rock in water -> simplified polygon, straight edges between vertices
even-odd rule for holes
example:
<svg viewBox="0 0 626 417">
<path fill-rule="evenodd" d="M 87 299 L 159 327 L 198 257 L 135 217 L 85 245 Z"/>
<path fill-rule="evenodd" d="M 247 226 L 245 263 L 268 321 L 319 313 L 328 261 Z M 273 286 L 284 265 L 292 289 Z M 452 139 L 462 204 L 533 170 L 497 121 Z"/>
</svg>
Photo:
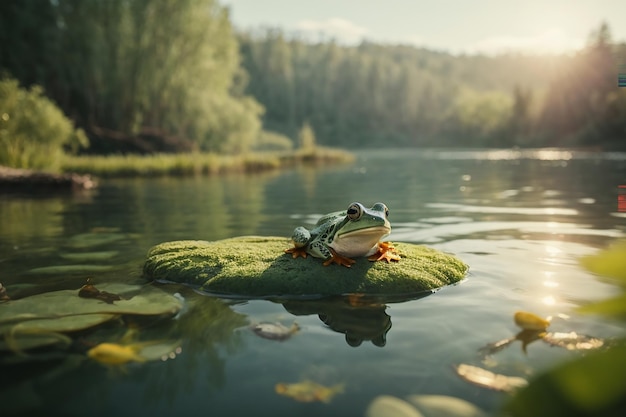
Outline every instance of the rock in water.
<svg viewBox="0 0 626 417">
<path fill-rule="evenodd" d="M 459 282 L 465 275 L 469 267 L 456 257 L 428 247 L 405 243 L 393 243 L 402 260 L 394 263 L 371 262 L 364 258 L 358 258 L 356 263 L 349 269 L 334 265 L 322 266 L 322 260 L 311 257 L 294 259 L 283 251 L 291 245 L 288 239 L 279 237 L 246 236 L 210 242 L 206 241 L 179 241 L 167 242 L 154 246 L 148 253 L 143 271 L 146 279 L 187 284 L 209 293 L 250 298 L 320 296 L 348 294 L 387 295 L 402 295 L 411 296 Z"/>
</svg>

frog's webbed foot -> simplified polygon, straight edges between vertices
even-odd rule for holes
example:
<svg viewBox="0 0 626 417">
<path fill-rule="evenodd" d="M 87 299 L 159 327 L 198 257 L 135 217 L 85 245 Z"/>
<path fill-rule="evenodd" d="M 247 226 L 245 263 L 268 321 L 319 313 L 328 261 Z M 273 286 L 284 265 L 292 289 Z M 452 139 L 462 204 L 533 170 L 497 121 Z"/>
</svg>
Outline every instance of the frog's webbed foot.
<svg viewBox="0 0 626 417">
<path fill-rule="evenodd" d="M 380 242 L 378 245 L 378 251 L 374 254 L 368 257 L 368 260 L 373 261 L 379 261 L 383 260 L 389 263 L 392 261 L 398 261 L 402 258 L 395 252 L 395 248 L 391 242 Z"/>
<path fill-rule="evenodd" d="M 334 263 L 335 264 L 342 265 L 347 267 L 351 267 L 356 261 L 352 259 L 343 256 L 339 254 L 334 250 L 331 248 L 329 248 L 332 256 L 325 261 L 324 260 L 323 266 L 327 266 Z"/>
<path fill-rule="evenodd" d="M 295 247 L 285 250 L 285 253 L 291 253 L 294 259 L 300 257 L 307 258 L 307 245 L 311 238 L 310 232 L 304 227 L 300 226 L 300 227 L 295 228 L 292 237 L 292 241 Z"/>
<path fill-rule="evenodd" d="M 306 247 L 296 247 L 294 246 L 293 248 L 285 249 L 284 252 L 292 254 L 292 258 L 296 258 L 301 257 L 306 258 L 307 254 Z"/>
</svg>

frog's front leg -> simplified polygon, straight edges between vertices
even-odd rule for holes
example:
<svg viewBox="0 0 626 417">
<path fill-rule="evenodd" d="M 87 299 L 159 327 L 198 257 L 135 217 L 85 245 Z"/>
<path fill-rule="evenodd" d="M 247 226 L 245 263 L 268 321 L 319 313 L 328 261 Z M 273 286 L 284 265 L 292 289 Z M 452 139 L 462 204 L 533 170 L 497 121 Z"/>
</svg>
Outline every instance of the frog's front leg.
<svg viewBox="0 0 626 417">
<path fill-rule="evenodd" d="M 398 261 L 402 258 L 395 252 L 395 248 L 391 242 L 378 242 L 378 248 L 377 252 L 372 255 L 368 257 L 368 260 L 373 261 L 379 261 L 383 260 L 389 263 L 392 261 Z"/>
<path fill-rule="evenodd" d="M 331 256 L 330 258 L 325 260 L 324 264 L 322 265 L 327 266 L 333 263 L 340 265 L 346 266 L 347 267 L 351 267 L 351 265 L 357 262 L 353 259 L 346 257 L 343 256 L 339 254 L 331 248 L 330 247 Z"/>
<path fill-rule="evenodd" d="M 285 250 L 285 253 L 291 253 L 293 258 L 301 257 L 306 258 L 307 256 L 307 245 L 311 239 L 311 235 L 308 229 L 301 226 L 294 229 L 292 236 L 292 241 L 295 247 Z"/>
<path fill-rule="evenodd" d="M 320 258 L 324 259 L 323 265 L 327 266 L 333 263 L 344 266 L 349 267 L 356 262 L 355 260 L 345 257 L 339 254 L 334 250 L 325 244 L 319 241 L 316 241 L 311 243 L 309 250 L 311 255 Z"/>
</svg>

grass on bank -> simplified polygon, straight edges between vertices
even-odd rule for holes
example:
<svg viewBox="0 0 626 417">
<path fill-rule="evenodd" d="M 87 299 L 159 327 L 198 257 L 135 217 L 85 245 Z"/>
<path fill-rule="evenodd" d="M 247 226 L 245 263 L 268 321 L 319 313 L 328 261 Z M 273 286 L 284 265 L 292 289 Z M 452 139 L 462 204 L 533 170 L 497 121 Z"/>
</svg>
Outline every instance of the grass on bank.
<svg viewBox="0 0 626 417">
<path fill-rule="evenodd" d="M 277 152 L 255 152 L 238 155 L 224 155 L 213 153 L 157 154 L 149 155 L 65 156 L 61 165 L 61 171 L 67 173 L 89 174 L 99 177 L 117 177 L 183 175 L 207 175 L 231 172 L 256 172 L 276 169 L 304 163 L 311 164 L 338 163 L 352 162 L 355 157 L 349 152 L 339 149 L 315 146 L 316 148 Z"/>
</svg>

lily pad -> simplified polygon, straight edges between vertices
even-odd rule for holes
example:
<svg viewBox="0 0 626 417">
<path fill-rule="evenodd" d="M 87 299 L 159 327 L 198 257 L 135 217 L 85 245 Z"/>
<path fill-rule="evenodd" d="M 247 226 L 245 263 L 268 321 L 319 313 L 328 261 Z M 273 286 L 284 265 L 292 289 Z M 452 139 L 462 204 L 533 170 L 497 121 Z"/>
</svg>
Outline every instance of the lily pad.
<svg viewBox="0 0 626 417">
<path fill-rule="evenodd" d="M 393 243 L 402 260 L 393 263 L 371 262 L 364 258 L 358 258 L 351 268 L 336 265 L 322 266 L 322 260 L 311 257 L 294 259 L 283 251 L 291 245 L 288 239 L 277 237 L 246 236 L 216 241 L 176 241 L 159 244 L 149 251 L 144 268 L 144 276 L 149 279 L 187 284 L 207 292 L 233 296 L 252 297 L 266 297 L 279 296 L 283 297 L 322 296 L 359 293 L 372 295 L 417 294 L 459 282 L 466 274 L 468 266 L 454 256 L 424 246 L 405 243 Z"/>
<path fill-rule="evenodd" d="M 75 265 L 55 265 L 43 267 L 34 268 L 28 271 L 29 274 L 40 274 L 44 275 L 48 274 L 52 275 L 61 274 L 86 274 L 104 272 L 112 270 L 115 267 L 108 265 L 101 265 L 77 264 Z"/>
<path fill-rule="evenodd" d="M 118 255 L 119 251 L 101 251 L 97 252 L 86 252 L 70 253 L 66 253 L 59 255 L 64 259 L 76 262 L 82 262 L 99 261 L 108 260 Z"/>
<path fill-rule="evenodd" d="M 78 290 L 64 290 L 45 293 L 6 302 L 0 305 L 0 335 L 7 343 L 0 344 L 0 351 L 13 345 L 23 349 L 55 343 L 59 338 L 53 335 L 56 333 L 71 332 L 93 327 L 120 315 L 175 315 L 183 306 L 177 298 L 151 286 L 141 286 L 118 283 L 99 284 L 102 290 L 120 295 L 124 298 L 111 304 L 94 298 L 83 298 L 78 296 Z"/>
<path fill-rule="evenodd" d="M 527 379 L 515 376 L 509 376 L 495 373 L 479 367 L 466 364 L 460 364 L 455 367 L 455 371 L 461 378 L 478 386 L 491 389 L 498 391 L 510 392 L 528 385 Z"/>
<path fill-rule="evenodd" d="M 66 246 L 77 249 L 90 248 L 106 244 L 110 244 L 124 239 L 127 237 L 125 234 L 108 232 L 95 232 L 91 233 L 76 234 L 67 240 Z"/>
</svg>

